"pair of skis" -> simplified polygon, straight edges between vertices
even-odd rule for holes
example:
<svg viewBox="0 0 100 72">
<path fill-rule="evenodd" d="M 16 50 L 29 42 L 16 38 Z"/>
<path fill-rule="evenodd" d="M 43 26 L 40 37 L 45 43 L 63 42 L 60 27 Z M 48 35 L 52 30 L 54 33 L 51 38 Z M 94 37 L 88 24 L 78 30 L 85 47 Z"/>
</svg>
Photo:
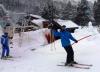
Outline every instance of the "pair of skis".
<svg viewBox="0 0 100 72">
<path fill-rule="evenodd" d="M 72 66 L 68 66 L 66 67 L 71 67 L 83 69 L 89 69 L 94 65 L 90 64 L 83 64 L 79 63 L 77 64 L 72 64 Z M 56 65 L 59 66 L 66 66 L 62 64 L 58 64 L 60 65 Z"/>
<path fill-rule="evenodd" d="M 7 60 L 14 61 L 15 58 L 21 58 L 21 56 L 17 56 L 19 57 L 12 57 L 1 59 L 2 60 Z"/>
<path fill-rule="evenodd" d="M 13 58 L 7 58 L 3 59 L 0 60 L 9 60 L 14 61 Z"/>
</svg>

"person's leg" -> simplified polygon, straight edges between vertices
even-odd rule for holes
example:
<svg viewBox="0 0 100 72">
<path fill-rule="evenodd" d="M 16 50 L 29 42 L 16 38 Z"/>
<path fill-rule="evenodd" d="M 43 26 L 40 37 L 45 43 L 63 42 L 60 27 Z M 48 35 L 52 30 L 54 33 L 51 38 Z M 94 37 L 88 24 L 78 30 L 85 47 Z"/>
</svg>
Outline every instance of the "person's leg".
<svg viewBox="0 0 100 72">
<path fill-rule="evenodd" d="M 65 50 L 67 54 L 66 63 L 65 62 L 66 65 L 74 61 L 74 52 L 71 45 L 68 46 L 67 47 L 66 45 Z"/>
<path fill-rule="evenodd" d="M 6 50 L 4 46 L 2 49 L 2 52 L 1 59 L 5 57 L 5 54 Z"/>
<path fill-rule="evenodd" d="M 9 50 L 10 52 L 9 47 L 10 46 L 7 46 L 6 49 L 6 56 L 9 56 Z"/>
<path fill-rule="evenodd" d="M 69 56 L 67 57 L 69 57 L 71 62 L 75 61 L 74 60 L 74 53 L 73 49 L 71 45 L 69 45 L 69 53 L 68 51 Z"/>
</svg>

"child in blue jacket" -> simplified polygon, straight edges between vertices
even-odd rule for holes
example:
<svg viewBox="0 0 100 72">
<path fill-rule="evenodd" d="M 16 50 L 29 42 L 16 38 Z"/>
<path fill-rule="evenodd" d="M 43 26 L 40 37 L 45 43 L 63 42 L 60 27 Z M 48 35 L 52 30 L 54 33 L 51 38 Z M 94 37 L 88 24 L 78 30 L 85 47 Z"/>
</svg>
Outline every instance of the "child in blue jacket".
<svg viewBox="0 0 100 72">
<path fill-rule="evenodd" d="M 9 57 L 9 44 L 8 33 L 4 33 L 4 35 L 2 35 L 1 40 L 2 48 L 2 52 L 1 59 L 6 59 L 4 58 Z"/>
<path fill-rule="evenodd" d="M 77 43 L 78 41 L 72 36 L 70 32 L 66 31 L 65 26 L 62 26 L 62 28 L 60 32 L 58 32 L 54 30 L 53 32 L 54 36 L 59 36 L 61 40 L 62 48 L 63 46 L 67 54 L 66 63 L 65 61 L 65 66 L 70 65 L 78 63 L 74 61 L 74 52 L 71 45 L 70 40 L 72 40 Z"/>
</svg>

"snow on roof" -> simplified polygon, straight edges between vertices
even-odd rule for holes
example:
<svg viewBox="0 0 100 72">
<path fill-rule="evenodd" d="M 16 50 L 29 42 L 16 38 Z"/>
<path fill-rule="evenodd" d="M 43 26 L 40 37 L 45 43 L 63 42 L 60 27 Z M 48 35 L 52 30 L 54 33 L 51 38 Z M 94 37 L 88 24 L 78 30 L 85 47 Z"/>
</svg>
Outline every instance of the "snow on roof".
<svg viewBox="0 0 100 72">
<path fill-rule="evenodd" d="M 46 20 L 44 19 L 36 19 L 38 20 L 32 20 L 31 22 L 36 24 L 39 25 L 44 23 L 42 22 Z"/>
<path fill-rule="evenodd" d="M 35 17 L 41 19 L 39 18 L 43 18 L 42 17 L 38 15 L 30 14 L 30 16 Z"/>
<path fill-rule="evenodd" d="M 78 28 L 78 25 L 70 20 L 63 20 L 59 19 L 58 21 L 57 19 L 57 23 L 61 25 L 61 26 L 65 25 L 67 29 L 68 28 Z"/>
<path fill-rule="evenodd" d="M 57 23 L 61 25 L 61 26 L 66 25 L 66 28 L 78 28 L 78 25 L 70 20 L 65 20 L 57 19 L 59 20 L 54 20 L 58 22 Z M 41 25 L 43 24 L 43 21 L 47 21 L 45 19 L 41 18 L 42 19 L 32 20 L 31 22 L 36 24 L 40 26 Z"/>
</svg>

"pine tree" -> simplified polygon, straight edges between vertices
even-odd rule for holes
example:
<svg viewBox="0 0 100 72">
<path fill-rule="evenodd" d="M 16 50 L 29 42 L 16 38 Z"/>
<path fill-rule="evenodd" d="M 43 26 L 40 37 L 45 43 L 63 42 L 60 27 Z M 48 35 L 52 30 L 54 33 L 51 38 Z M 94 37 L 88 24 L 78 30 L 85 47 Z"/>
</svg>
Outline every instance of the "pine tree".
<svg viewBox="0 0 100 72">
<path fill-rule="evenodd" d="M 94 7 L 94 16 L 96 23 L 96 25 L 100 25 L 100 1 L 98 0 L 99 1 L 95 2 Z"/>
<path fill-rule="evenodd" d="M 7 19 L 5 17 L 7 14 L 3 5 L 1 3 L 0 6 L 0 23 L 1 27 L 5 27 L 6 23 L 5 19 Z"/>
<path fill-rule="evenodd" d="M 78 7 L 72 5 L 70 1 L 69 1 L 65 7 L 64 9 L 63 7 L 62 14 L 62 19 L 69 20 L 71 20 L 75 17 L 77 10 L 76 8 Z"/>
<path fill-rule="evenodd" d="M 53 5 L 53 1 L 51 2 L 47 2 L 47 5 L 44 7 L 42 13 L 41 11 L 41 16 L 46 19 L 51 20 L 53 20 L 56 16 L 57 11 L 55 6 Z"/>
<path fill-rule="evenodd" d="M 5 13 L 4 7 L 1 3 L 0 6 L 0 17 L 6 16 L 6 11 Z"/>
<path fill-rule="evenodd" d="M 24 11 L 25 4 L 21 3 L 20 0 L 0 0 L 0 4 L 3 4 L 7 10 L 16 11 Z"/>
<path fill-rule="evenodd" d="M 76 24 L 77 23 L 79 25 L 83 26 L 87 25 L 90 20 L 90 18 L 89 17 L 91 12 L 90 11 L 89 5 L 87 0 L 81 0 L 81 1 L 78 5 L 77 11 L 77 15 L 74 20 Z"/>
<path fill-rule="evenodd" d="M 94 13 L 97 8 L 97 2 L 95 1 L 93 5 L 93 11 Z"/>
</svg>

